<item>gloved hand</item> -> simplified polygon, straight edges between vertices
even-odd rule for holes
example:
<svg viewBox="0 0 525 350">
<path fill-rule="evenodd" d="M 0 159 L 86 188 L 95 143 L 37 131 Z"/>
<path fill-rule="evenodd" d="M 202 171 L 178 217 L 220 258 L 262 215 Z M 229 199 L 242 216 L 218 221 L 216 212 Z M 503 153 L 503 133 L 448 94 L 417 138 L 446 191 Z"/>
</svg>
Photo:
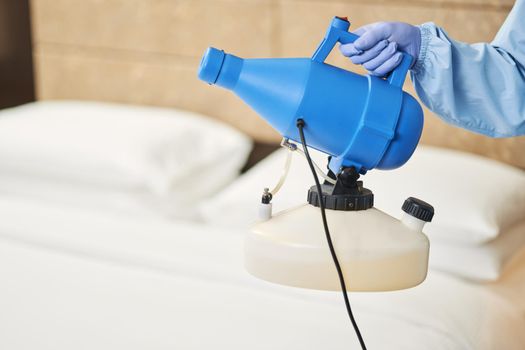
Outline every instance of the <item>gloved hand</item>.
<svg viewBox="0 0 525 350">
<path fill-rule="evenodd" d="M 358 28 L 354 33 L 360 36 L 354 43 L 346 44 L 340 46 L 340 50 L 343 55 L 349 57 L 354 64 L 362 64 L 372 75 L 383 76 L 389 73 L 399 65 L 402 59 L 402 55 L 399 51 L 405 52 L 414 57 L 413 66 L 418 58 L 421 44 L 421 33 L 418 27 L 406 23 L 398 22 L 378 22 Z"/>
</svg>

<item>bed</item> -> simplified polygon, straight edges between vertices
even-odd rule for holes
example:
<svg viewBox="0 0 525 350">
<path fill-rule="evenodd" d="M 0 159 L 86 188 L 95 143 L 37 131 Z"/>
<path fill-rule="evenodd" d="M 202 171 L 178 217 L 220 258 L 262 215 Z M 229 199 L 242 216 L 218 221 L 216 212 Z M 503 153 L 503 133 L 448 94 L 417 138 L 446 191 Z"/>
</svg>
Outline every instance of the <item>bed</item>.
<svg viewBox="0 0 525 350">
<path fill-rule="evenodd" d="M 78 173 L 61 173 L 59 165 L 67 161 L 69 156 L 60 152 L 60 158 L 45 157 L 56 152 L 54 147 L 34 146 L 47 166 L 40 168 L 36 182 L 32 150 L 17 151 L 18 162 L 3 162 L 0 192 L 0 277 L 0 348 L 5 349 L 243 349 L 317 349 L 321 348 L 342 349 L 357 348 L 358 344 L 346 316 L 340 294 L 280 286 L 255 279 L 243 270 L 243 237 L 248 228 L 242 221 L 218 220 L 211 215 L 239 203 L 241 208 L 249 206 L 238 193 L 246 193 L 246 185 L 263 176 L 270 163 L 266 160 L 237 178 L 249 152 L 249 142 L 238 135 L 238 158 L 231 169 L 216 170 L 224 176 L 203 193 L 184 199 L 171 197 L 173 181 L 163 183 L 161 174 L 177 177 L 177 182 L 187 178 L 172 167 L 158 168 L 156 172 L 137 171 L 154 158 L 145 157 L 115 166 L 111 152 L 103 152 L 95 163 L 99 177 L 85 176 L 88 168 L 77 164 Z M 469 271 L 452 271 L 448 268 L 431 268 L 426 281 L 418 287 L 398 292 L 349 294 L 355 314 L 369 349 L 525 349 L 525 250 L 514 250 L 496 274 L 469 278 Z M 57 105 L 41 104 L 24 111 L 30 115 L 57 115 Z M 485 223 L 516 227 L 524 216 L 518 211 L 510 223 L 508 218 Z M 141 145 L 147 148 L 154 139 L 153 154 L 158 158 L 159 133 L 152 131 L 152 139 L 142 139 Z M 494 231 L 486 229 L 480 242 L 462 242 L 457 245 L 492 244 Z M 508 169 L 507 180 L 522 186 L 522 170 Z M 132 174 L 115 183 L 113 173 L 121 174 L 123 168 Z M 164 137 L 171 137 L 163 116 L 159 125 Z M 463 228 L 477 229 L 481 224 L 473 219 Z M 198 211 L 171 210 L 182 207 L 199 207 Z M 132 107 L 122 107 L 126 115 L 137 113 Z M 522 205 L 523 197 L 514 197 L 513 206 Z M 60 150 L 60 134 L 56 134 L 53 143 Z M 131 125 L 127 130 L 131 141 L 136 136 Z M 93 107 L 100 113 L 102 106 L 82 106 L 83 110 Z M 154 110 L 143 111 L 150 121 Z M 68 115 L 79 106 L 69 104 Z M 303 186 L 291 170 L 296 186 Z M 7 159 L 5 143 L 0 158 Z M 237 216 L 249 217 L 249 212 L 237 212 Z M 16 128 L 14 123 L 7 128 L 11 134 Z M 520 192 L 510 185 L 505 191 Z M 110 106 L 111 116 L 116 114 L 115 106 Z M 98 135 L 100 143 L 105 143 L 104 135 Z M 490 217 L 483 206 L 483 218 Z M 258 188 L 253 188 L 254 197 L 259 195 Z M 178 160 L 194 161 L 192 156 Z M 46 138 L 42 145 L 53 144 Z M 218 193 L 229 188 L 226 196 Z M 118 148 L 117 156 L 126 149 Z M 158 169 L 171 169 L 166 174 Z M 231 142 L 235 134 L 227 134 Z M 225 149 L 229 159 L 231 149 Z M 212 126 L 216 135 L 218 125 Z"/>
<path fill-rule="evenodd" d="M 0 230 L 0 277 L 3 283 L 0 293 L 0 346 L 5 349 L 102 349 L 106 348 L 139 349 L 147 348 L 216 349 L 252 348 L 257 349 L 322 348 L 345 349 L 357 346 L 338 293 L 310 291 L 267 284 L 248 275 L 242 267 L 242 231 L 215 228 L 204 225 L 156 220 L 123 219 L 59 207 L 43 207 L 37 203 L 4 199 L 0 205 L 3 218 Z M 401 292 L 350 294 L 363 333 L 370 349 L 522 349 L 525 342 L 525 255 L 506 271 L 501 281 L 490 285 L 472 283 L 432 270 L 426 282 L 419 287 Z"/>
</svg>

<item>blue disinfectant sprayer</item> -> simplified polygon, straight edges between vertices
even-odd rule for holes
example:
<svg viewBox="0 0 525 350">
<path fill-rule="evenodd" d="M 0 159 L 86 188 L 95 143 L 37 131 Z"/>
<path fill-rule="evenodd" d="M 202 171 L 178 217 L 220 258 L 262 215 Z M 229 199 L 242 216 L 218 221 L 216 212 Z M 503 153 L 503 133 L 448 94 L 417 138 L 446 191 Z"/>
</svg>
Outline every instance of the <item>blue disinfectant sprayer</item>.
<svg viewBox="0 0 525 350">
<path fill-rule="evenodd" d="M 428 240 L 422 232 L 423 225 L 432 219 L 434 209 L 429 204 L 412 197 L 406 200 L 402 207 L 405 212 L 403 219 L 398 220 L 373 207 L 373 194 L 357 179 L 371 169 L 392 169 L 402 166 L 412 155 L 419 141 L 423 125 L 423 111 L 417 101 L 401 89 L 413 58 L 405 52 L 399 66 L 386 78 L 357 74 L 328 64 L 324 61 L 337 43 L 351 43 L 359 37 L 348 31 L 350 24 L 346 18 L 334 17 L 323 40 L 311 58 L 243 59 L 214 48 L 208 48 L 202 59 L 198 75 L 201 80 L 231 90 L 249 105 L 276 129 L 285 139 L 301 143 L 316 183 L 308 192 L 308 204 L 270 216 L 264 221 L 257 223 L 247 236 L 245 247 L 245 263 L 249 272 L 258 277 L 278 283 L 315 289 L 372 291 L 401 289 L 415 286 L 426 278 L 429 246 Z M 323 184 L 319 183 L 305 141 L 310 146 L 329 155 L 328 173 Z M 269 204 L 273 194 L 266 192 L 263 196 L 263 203 Z M 320 207 L 323 221 L 320 221 L 315 207 Z M 345 299 L 349 315 L 353 319 L 345 292 Z M 331 255 L 326 249 L 327 240 Z M 336 257 L 334 243 L 338 247 Z M 319 235 L 324 229 L 326 236 Z M 296 146 L 285 141 L 289 147 Z"/>
<path fill-rule="evenodd" d="M 332 156 L 329 166 L 336 175 L 345 167 L 354 167 L 361 173 L 374 169 L 392 169 L 403 165 L 410 157 L 419 141 L 423 124 L 423 112 L 417 100 L 401 90 L 413 57 L 405 53 L 401 63 L 386 80 L 372 76 L 364 76 L 324 63 L 326 58 L 337 43 L 351 43 L 359 37 L 348 31 L 349 21 L 337 17 L 332 20 L 325 37 L 311 58 L 257 59 L 243 59 L 209 47 L 202 60 L 198 78 L 210 84 L 215 84 L 231 90 L 263 117 L 285 138 L 300 141 L 296 121 L 302 118 L 308 126 L 304 132 L 310 146 Z"/>
</svg>

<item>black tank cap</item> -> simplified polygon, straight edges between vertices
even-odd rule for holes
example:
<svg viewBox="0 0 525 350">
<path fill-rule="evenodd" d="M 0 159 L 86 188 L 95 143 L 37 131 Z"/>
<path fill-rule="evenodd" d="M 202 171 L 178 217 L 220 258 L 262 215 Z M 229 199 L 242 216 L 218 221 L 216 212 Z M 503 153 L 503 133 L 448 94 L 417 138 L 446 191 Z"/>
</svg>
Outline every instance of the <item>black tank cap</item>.
<svg viewBox="0 0 525 350">
<path fill-rule="evenodd" d="M 327 193 L 334 187 L 331 185 L 321 184 L 323 192 L 322 198 L 326 209 L 345 211 L 356 211 L 365 210 L 373 207 L 374 201 L 374 195 L 369 189 L 363 188 L 360 191 L 353 194 L 336 194 L 336 195 Z M 316 207 L 320 207 L 319 196 L 315 185 L 309 189 L 307 199 L 308 203 Z"/>
<path fill-rule="evenodd" d="M 416 218 L 426 222 L 431 222 L 434 215 L 434 210 L 433 206 L 419 199 L 412 197 L 407 198 L 402 206 L 402 210 L 408 214 Z"/>
</svg>

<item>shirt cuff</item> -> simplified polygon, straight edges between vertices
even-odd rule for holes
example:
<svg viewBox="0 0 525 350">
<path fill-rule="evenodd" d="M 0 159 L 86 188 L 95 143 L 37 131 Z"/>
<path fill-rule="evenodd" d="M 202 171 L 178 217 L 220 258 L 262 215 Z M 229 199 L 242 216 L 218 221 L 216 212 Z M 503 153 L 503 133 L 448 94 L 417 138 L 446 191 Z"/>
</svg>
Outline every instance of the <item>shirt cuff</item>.
<svg viewBox="0 0 525 350">
<path fill-rule="evenodd" d="M 428 49 L 433 36 L 433 29 L 435 28 L 435 24 L 431 22 L 427 22 L 417 27 L 420 29 L 421 37 L 421 44 L 419 53 L 418 58 L 415 63 L 411 70 L 416 75 L 424 71 L 424 67 L 426 62 Z"/>
</svg>

